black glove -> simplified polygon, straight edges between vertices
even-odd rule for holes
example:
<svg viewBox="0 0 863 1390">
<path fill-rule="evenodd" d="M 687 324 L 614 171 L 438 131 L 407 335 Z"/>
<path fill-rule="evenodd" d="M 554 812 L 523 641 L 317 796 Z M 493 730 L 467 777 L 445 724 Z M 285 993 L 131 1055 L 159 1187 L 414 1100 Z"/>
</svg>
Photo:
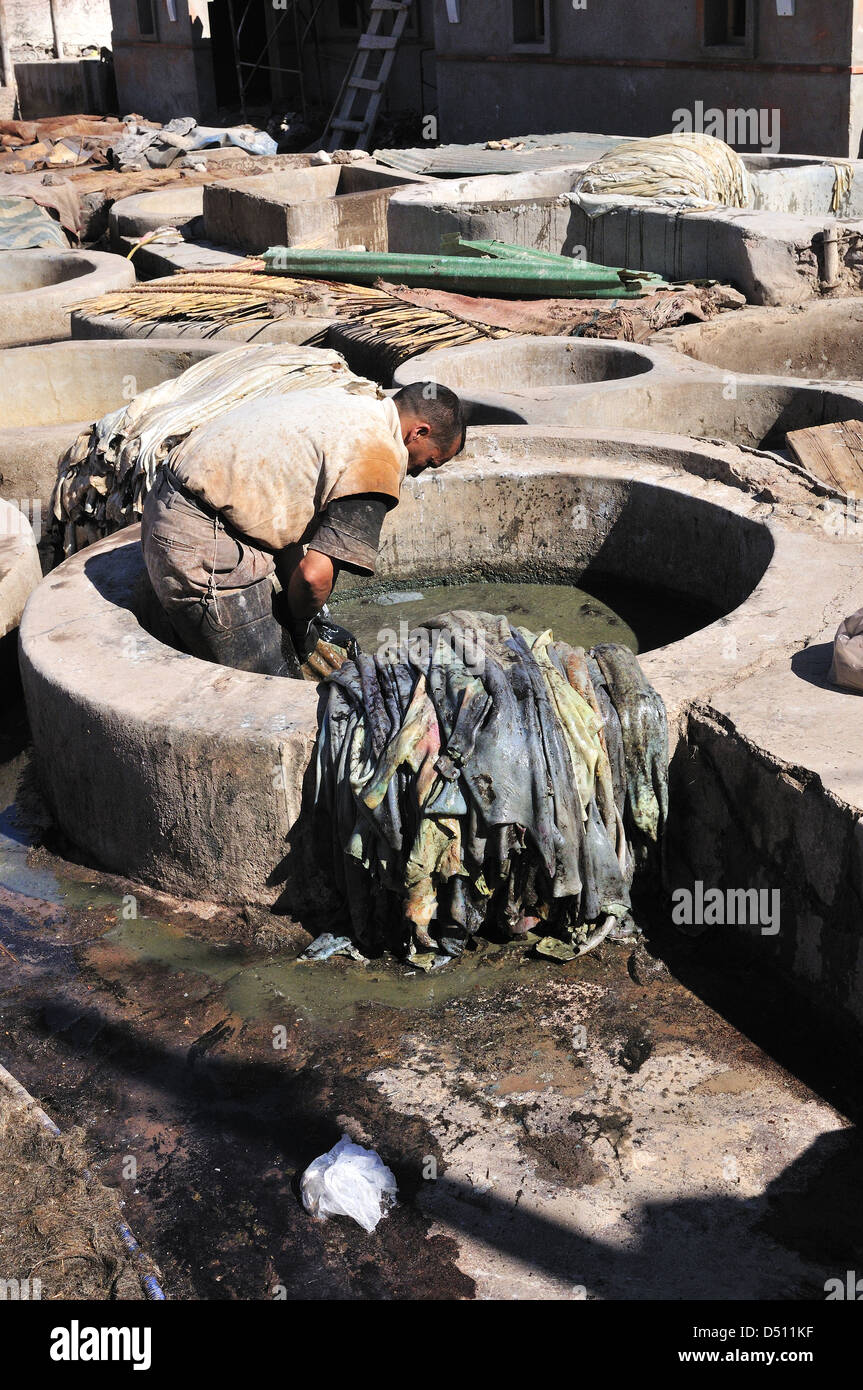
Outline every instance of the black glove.
<svg viewBox="0 0 863 1390">
<path fill-rule="evenodd" d="M 315 641 L 320 640 L 346 650 L 349 660 L 355 660 L 359 653 L 360 649 L 356 639 L 352 633 L 331 620 L 326 604 L 309 625 L 309 631 L 316 634 Z"/>
<path fill-rule="evenodd" d="M 302 663 L 314 648 L 318 639 L 311 622 L 304 620 L 293 620 L 286 628 L 298 660 Z"/>
<path fill-rule="evenodd" d="M 360 650 L 356 637 L 344 627 L 332 621 L 328 607 L 324 604 L 321 610 L 311 620 L 304 636 L 306 648 L 299 660 L 304 660 L 319 642 L 328 642 L 333 646 L 340 646 L 352 660 L 356 660 Z"/>
</svg>

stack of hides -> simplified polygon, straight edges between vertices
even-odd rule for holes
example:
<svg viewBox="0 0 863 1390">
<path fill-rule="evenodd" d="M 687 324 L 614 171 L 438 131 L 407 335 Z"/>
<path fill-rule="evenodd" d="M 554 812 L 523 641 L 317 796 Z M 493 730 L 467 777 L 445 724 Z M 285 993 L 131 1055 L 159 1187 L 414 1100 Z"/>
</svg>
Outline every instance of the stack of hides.
<svg viewBox="0 0 863 1390">
<path fill-rule="evenodd" d="M 388 949 L 411 961 L 424 952 L 456 957 L 480 927 L 516 937 L 536 931 L 563 939 L 581 955 L 628 915 L 633 874 L 659 840 L 667 810 L 667 722 L 663 701 L 646 681 L 634 653 L 619 645 L 601 645 L 588 652 L 508 624 L 505 618 L 459 610 L 440 616 L 411 634 L 408 642 L 375 657 L 359 653 L 329 677 L 317 744 L 317 800 L 322 836 L 330 836 L 333 866 L 358 947 L 369 957 Z"/>
<path fill-rule="evenodd" d="M 51 505 L 66 556 L 112 532 L 140 520 L 144 502 L 159 469 L 176 446 L 196 427 L 220 416 L 249 400 L 305 389 L 334 385 L 354 393 L 382 395 L 376 384 L 352 373 L 338 352 L 287 344 L 271 346 L 243 346 L 202 359 L 184 372 L 136 395 L 131 402 L 106 415 L 82 433 L 61 458 Z"/>
<path fill-rule="evenodd" d="M 580 175 L 574 186 L 574 193 L 615 198 L 631 197 L 690 205 L 746 207 L 750 200 L 750 185 L 748 171 L 740 155 L 722 140 L 699 132 L 682 132 L 624 142 L 607 152 Z"/>
</svg>

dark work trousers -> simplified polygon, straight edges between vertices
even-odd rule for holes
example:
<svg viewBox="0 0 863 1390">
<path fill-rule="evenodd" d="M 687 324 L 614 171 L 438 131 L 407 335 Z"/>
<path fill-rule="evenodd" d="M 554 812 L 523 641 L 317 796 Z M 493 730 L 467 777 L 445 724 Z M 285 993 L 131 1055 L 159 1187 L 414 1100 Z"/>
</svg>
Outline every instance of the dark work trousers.
<svg viewBox="0 0 863 1390">
<path fill-rule="evenodd" d="M 273 612 L 275 563 L 272 555 L 233 530 L 206 504 L 185 492 L 169 470 L 162 468 L 146 500 L 142 520 L 142 546 L 145 563 L 155 594 L 185 649 L 193 655 L 229 667 L 263 674 L 302 677 L 291 639 Z"/>
</svg>

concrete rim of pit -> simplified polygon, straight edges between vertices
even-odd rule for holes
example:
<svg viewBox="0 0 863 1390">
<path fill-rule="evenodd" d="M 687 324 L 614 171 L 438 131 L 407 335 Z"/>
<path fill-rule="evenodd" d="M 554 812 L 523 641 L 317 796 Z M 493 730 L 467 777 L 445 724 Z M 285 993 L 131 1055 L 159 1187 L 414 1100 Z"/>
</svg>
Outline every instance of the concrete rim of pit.
<svg viewBox="0 0 863 1390">
<path fill-rule="evenodd" d="M 47 798 L 62 829 L 98 864 L 168 891 L 221 902 L 253 902 L 301 911 L 314 899 L 314 873 L 298 827 L 304 782 L 316 733 L 317 687 L 218 667 L 179 652 L 153 636 L 140 619 L 143 566 L 135 527 L 70 558 L 41 583 L 27 605 L 21 628 L 21 668 L 38 769 Z M 502 506 L 523 503 L 530 480 L 548 479 L 555 491 L 606 498 L 617 489 L 627 503 L 641 490 L 655 507 L 700 508 L 699 518 L 734 520 L 733 534 L 758 535 L 760 551 L 773 550 L 750 594 L 727 616 L 682 640 L 644 656 L 644 669 L 665 698 L 673 725 L 689 701 L 765 662 L 765 630 L 773 659 L 805 645 L 816 608 L 819 627 L 837 592 L 828 562 L 813 564 L 821 538 L 784 528 L 745 493 L 682 471 L 694 454 L 711 466 L 739 460 L 739 451 L 668 436 L 520 428 L 471 432 L 466 456 L 447 474 L 430 474 L 410 485 L 381 550 L 381 574 L 400 575 L 423 562 L 410 551 L 435 505 L 452 518 L 446 483 L 496 490 Z M 509 545 L 505 536 L 476 533 L 475 545 Z M 538 496 L 535 512 L 540 527 L 548 522 L 548 500 Z M 806 594 L 800 594 L 800 572 L 808 574 Z M 463 507 L 465 528 L 477 508 Z"/>
<path fill-rule="evenodd" d="M 72 307 L 87 299 L 134 284 L 136 276 L 132 263 L 111 253 L 69 249 L 65 251 L 35 249 L 2 252 L 2 260 L 6 266 L 43 272 L 59 272 L 56 280 L 40 287 L 1 294 L 2 318 L 0 325 L 0 347 L 45 343 L 68 338 L 71 332 L 70 316 Z"/>
<path fill-rule="evenodd" d="M 856 351 L 863 359 L 863 300 L 846 297 L 820 300 L 794 307 L 749 306 L 699 323 L 680 324 L 654 333 L 649 340 L 654 347 L 674 349 L 689 362 L 725 373 L 742 370 L 751 375 L 771 376 L 775 373 L 800 381 L 861 382 L 863 378 L 863 362 L 856 377 L 847 371 L 835 376 L 812 370 L 793 370 L 795 359 L 805 359 L 820 351 L 820 366 L 829 368 L 844 336 L 846 348 L 850 329 Z"/>
<path fill-rule="evenodd" d="M 42 576 L 35 536 L 26 516 L 10 501 L 0 498 L 0 639 L 4 638 L 18 627 L 26 602 L 41 580 Z"/>
<path fill-rule="evenodd" d="M 512 334 L 500 339 L 488 339 L 420 354 L 399 365 L 392 377 L 396 389 L 416 381 L 430 380 L 449 387 L 470 402 L 474 418 L 480 424 L 484 414 L 516 422 L 526 401 L 540 409 L 558 403 L 562 406 L 588 393 L 599 398 L 639 386 L 650 387 L 678 380 L 719 380 L 721 374 L 668 349 L 604 339 Z M 483 384 L 494 373 L 497 358 L 506 377 L 520 381 L 518 390 L 488 390 Z M 550 379 L 546 386 L 541 379 L 547 373 Z M 540 420 L 530 422 L 539 428 Z"/>
<path fill-rule="evenodd" d="M 674 339 L 656 334 L 656 345 L 611 343 L 604 340 L 516 335 L 418 355 L 397 368 L 394 379 L 397 386 L 429 378 L 458 392 L 474 425 L 521 424 L 537 428 L 560 425 L 583 430 L 607 428 L 611 421 L 617 429 L 687 434 L 692 439 L 718 439 L 752 447 L 783 447 L 788 431 L 858 417 L 863 411 L 863 381 L 814 379 L 759 373 L 749 375 L 695 359 L 673 348 Z M 640 353 L 651 369 L 603 377 L 598 370 L 592 379 L 589 366 L 580 380 L 573 364 L 573 380 L 565 382 L 561 358 L 602 361 L 610 356 L 605 347 L 620 355 Z M 694 326 L 698 330 L 737 323 L 738 315 L 763 323 L 761 316 L 790 317 L 788 310 L 752 309 Z M 485 385 L 497 375 L 520 383 L 518 391 L 490 391 Z M 545 386 L 536 381 L 547 363 L 552 384 Z M 687 327 L 666 331 L 672 334 L 690 332 Z"/>
</svg>

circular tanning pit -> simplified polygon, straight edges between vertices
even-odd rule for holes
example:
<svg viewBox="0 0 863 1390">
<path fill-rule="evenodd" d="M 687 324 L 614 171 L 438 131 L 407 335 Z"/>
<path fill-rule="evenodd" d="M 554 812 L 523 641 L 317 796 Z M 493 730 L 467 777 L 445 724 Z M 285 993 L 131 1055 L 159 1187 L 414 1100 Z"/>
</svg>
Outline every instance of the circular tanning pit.
<svg viewBox="0 0 863 1390">
<path fill-rule="evenodd" d="M 97 864 L 171 892 L 216 901 L 274 905 L 297 914 L 319 904 L 327 885 L 307 827 L 310 764 L 317 726 L 318 694 L 315 684 L 261 676 L 202 662 L 171 645 L 147 582 L 136 527 L 74 555 L 47 576 L 30 600 L 21 626 L 21 667 L 37 766 L 45 795 L 62 830 Z M 797 558 L 777 541 L 780 534 L 746 495 L 683 472 L 698 447 L 686 440 L 633 435 L 623 441 L 565 431 L 513 430 L 471 433 L 465 456 L 445 470 L 409 480 L 384 532 L 377 577 L 391 588 L 496 580 L 590 586 L 602 578 L 627 584 L 647 583 L 671 605 L 675 595 L 692 595 L 726 617 L 644 657 L 645 669 L 667 701 L 672 722 L 681 704 L 754 659 L 762 646 L 766 612 L 775 642 L 794 618 Z"/>
<path fill-rule="evenodd" d="M 678 369 L 674 355 L 606 340 L 512 335 L 505 338 L 434 351 L 410 359 L 397 369 L 392 380 L 397 388 L 415 381 L 432 380 L 455 391 L 469 408 L 471 423 L 576 423 L 568 417 L 583 395 L 608 401 L 609 423 L 614 423 L 614 401 L 619 390 L 634 382 L 649 386 Z"/>
<path fill-rule="evenodd" d="M 48 527 L 50 498 L 56 478 L 58 460 L 80 432 L 109 411 L 118 408 L 140 392 L 176 376 L 201 359 L 223 350 L 221 345 L 153 340 L 147 343 L 129 342 L 58 343 L 10 349 L 0 352 L 0 474 L 4 495 L 20 503 L 26 501 L 30 515 L 41 509 L 42 531 Z"/>
<path fill-rule="evenodd" d="M 111 243 L 120 249 L 124 238 L 132 242 L 163 227 L 191 228 L 191 224 L 203 217 L 203 186 L 174 186 L 163 189 L 139 194 L 117 200 L 112 206 L 109 216 Z"/>
<path fill-rule="evenodd" d="M 863 303 L 857 298 L 816 301 L 796 309 L 762 308 L 742 309 L 705 322 L 666 329 L 651 338 L 652 345 L 672 348 L 689 358 L 732 372 L 819 380 L 863 382 Z"/>
<path fill-rule="evenodd" d="M 396 385 L 429 378 L 455 390 L 465 402 L 471 424 L 564 425 L 581 429 L 649 430 L 703 439 L 721 439 L 750 447 L 783 448 L 788 431 L 860 417 L 863 410 L 863 385 L 803 382 L 791 377 L 746 376 L 736 367 L 732 380 L 717 366 L 696 363 L 666 347 L 634 348 L 598 341 L 576 341 L 566 338 L 512 338 L 425 354 L 406 363 L 395 374 Z M 730 328 L 747 313 L 726 316 Z M 547 385 L 539 385 L 544 365 L 547 369 Z M 496 389 L 498 382 L 508 384 L 506 391 Z M 758 309 L 758 315 L 780 312 Z M 863 334 L 863 308 L 859 316 Z"/>
<path fill-rule="evenodd" d="M 135 282 L 135 270 L 129 261 L 108 253 L 72 250 L 31 249 L 0 252 L 0 347 L 56 341 L 70 337 L 70 314 L 73 307 L 85 300 L 109 291 L 123 288 Z"/>
</svg>

